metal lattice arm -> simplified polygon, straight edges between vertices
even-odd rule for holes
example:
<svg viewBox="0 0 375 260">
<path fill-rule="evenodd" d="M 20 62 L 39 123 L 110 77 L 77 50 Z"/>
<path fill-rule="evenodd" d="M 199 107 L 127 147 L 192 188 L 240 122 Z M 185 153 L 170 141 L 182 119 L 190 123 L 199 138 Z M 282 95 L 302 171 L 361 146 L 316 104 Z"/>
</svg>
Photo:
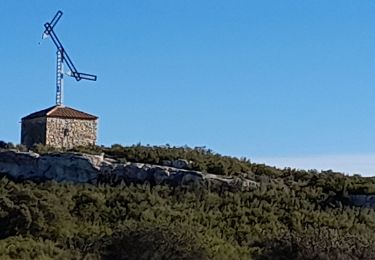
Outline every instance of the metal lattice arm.
<svg viewBox="0 0 375 260">
<path fill-rule="evenodd" d="M 82 79 L 88 80 L 95 81 L 97 80 L 97 76 L 95 75 L 85 73 L 81 73 L 77 70 L 68 54 L 65 50 L 62 44 L 53 29 L 54 27 L 60 19 L 63 13 L 59 10 L 50 23 L 46 23 L 44 24 L 45 30 L 43 36 L 43 37 L 48 36 L 50 36 L 53 42 L 59 51 L 62 52 L 63 60 L 66 64 L 68 67 L 70 71 L 70 76 L 74 77 L 78 82 Z"/>
</svg>

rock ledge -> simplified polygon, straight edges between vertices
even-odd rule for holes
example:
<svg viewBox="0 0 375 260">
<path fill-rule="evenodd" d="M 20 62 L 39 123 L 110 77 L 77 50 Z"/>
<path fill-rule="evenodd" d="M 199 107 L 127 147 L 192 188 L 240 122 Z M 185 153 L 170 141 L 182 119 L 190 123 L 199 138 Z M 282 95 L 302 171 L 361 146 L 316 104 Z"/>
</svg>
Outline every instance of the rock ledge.
<svg viewBox="0 0 375 260">
<path fill-rule="evenodd" d="M 0 151 L 0 173 L 13 179 L 20 181 L 24 180 L 43 181 L 54 180 L 58 182 L 66 181 L 76 183 L 89 183 L 93 184 L 106 183 L 113 185 L 123 182 L 127 184 L 141 184 L 148 183 L 151 185 L 168 185 L 173 187 L 182 186 L 205 186 L 213 189 L 226 190 L 247 190 L 256 188 L 258 183 L 245 178 L 235 177 L 229 177 L 212 174 L 208 174 L 197 171 L 183 169 L 169 166 L 165 166 L 137 163 L 118 163 L 117 161 L 105 158 L 101 156 L 77 153 L 54 153 L 41 155 L 31 152 L 21 152 L 13 151 Z"/>
</svg>

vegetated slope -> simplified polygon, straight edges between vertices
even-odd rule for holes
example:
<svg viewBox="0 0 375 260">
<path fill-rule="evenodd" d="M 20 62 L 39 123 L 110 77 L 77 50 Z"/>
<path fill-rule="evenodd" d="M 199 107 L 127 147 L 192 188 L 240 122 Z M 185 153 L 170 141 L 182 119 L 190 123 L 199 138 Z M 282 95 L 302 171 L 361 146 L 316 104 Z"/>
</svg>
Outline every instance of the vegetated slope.
<svg viewBox="0 0 375 260">
<path fill-rule="evenodd" d="M 110 148 L 101 147 L 83 148 L 76 150 L 97 153 L 103 152 L 107 155 L 120 160 L 158 164 L 165 160 L 185 159 L 193 161 L 193 167 L 198 170 L 227 175 L 247 175 L 260 183 L 260 187 L 254 191 L 233 193 L 229 192 L 215 193 L 201 188 L 190 190 L 178 188 L 140 186 L 78 185 L 51 182 L 45 183 L 15 183 L 4 177 L 0 182 L 0 259 L 8 258 L 115 259 L 340 259 L 375 259 L 375 209 L 354 207 L 350 203 L 350 194 L 371 194 L 375 192 L 375 178 L 351 177 L 332 172 L 300 171 L 289 169 L 282 170 L 252 163 L 248 160 L 226 157 L 201 148 L 149 147 L 140 145 L 129 147 L 115 145 Z M 38 152 L 49 151 L 48 147 L 38 146 Z"/>
</svg>

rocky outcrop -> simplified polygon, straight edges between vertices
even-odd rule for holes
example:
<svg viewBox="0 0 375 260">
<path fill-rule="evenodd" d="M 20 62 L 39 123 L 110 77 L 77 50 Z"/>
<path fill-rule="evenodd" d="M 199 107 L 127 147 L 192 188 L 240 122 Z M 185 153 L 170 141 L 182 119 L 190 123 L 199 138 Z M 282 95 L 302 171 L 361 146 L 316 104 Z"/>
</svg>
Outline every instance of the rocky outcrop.
<svg viewBox="0 0 375 260">
<path fill-rule="evenodd" d="M 176 160 L 165 160 L 162 162 L 163 166 L 167 166 L 176 168 L 181 169 L 188 169 L 188 170 L 192 169 L 192 162 L 184 159 L 180 159 Z"/>
<path fill-rule="evenodd" d="M 0 173 L 16 180 L 26 180 L 41 181 L 54 180 L 59 182 L 64 181 L 79 183 L 89 183 L 93 184 L 106 183 L 115 185 L 123 182 L 127 184 L 141 184 L 148 183 L 151 185 L 168 185 L 173 187 L 180 186 L 205 186 L 211 189 L 228 190 L 246 190 L 255 188 L 259 185 L 252 180 L 236 177 L 228 177 L 211 174 L 207 174 L 197 171 L 181 169 L 173 167 L 138 163 L 119 163 L 114 160 L 104 158 L 104 154 L 100 156 L 75 153 L 56 153 L 41 155 L 32 152 L 2 151 L 0 154 Z"/>
</svg>

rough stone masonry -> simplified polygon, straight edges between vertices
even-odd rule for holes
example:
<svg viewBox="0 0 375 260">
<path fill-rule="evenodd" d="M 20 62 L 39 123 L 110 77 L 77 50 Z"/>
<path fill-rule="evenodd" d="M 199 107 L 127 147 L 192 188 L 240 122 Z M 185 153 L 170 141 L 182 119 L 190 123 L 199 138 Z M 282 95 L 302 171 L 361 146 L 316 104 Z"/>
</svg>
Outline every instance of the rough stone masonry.
<svg viewBox="0 0 375 260">
<path fill-rule="evenodd" d="M 46 145 L 56 147 L 73 148 L 71 147 L 84 146 L 95 145 L 96 139 L 96 121 L 94 120 L 67 119 L 62 118 L 47 118 L 46 137 Z"/>
</svg>

